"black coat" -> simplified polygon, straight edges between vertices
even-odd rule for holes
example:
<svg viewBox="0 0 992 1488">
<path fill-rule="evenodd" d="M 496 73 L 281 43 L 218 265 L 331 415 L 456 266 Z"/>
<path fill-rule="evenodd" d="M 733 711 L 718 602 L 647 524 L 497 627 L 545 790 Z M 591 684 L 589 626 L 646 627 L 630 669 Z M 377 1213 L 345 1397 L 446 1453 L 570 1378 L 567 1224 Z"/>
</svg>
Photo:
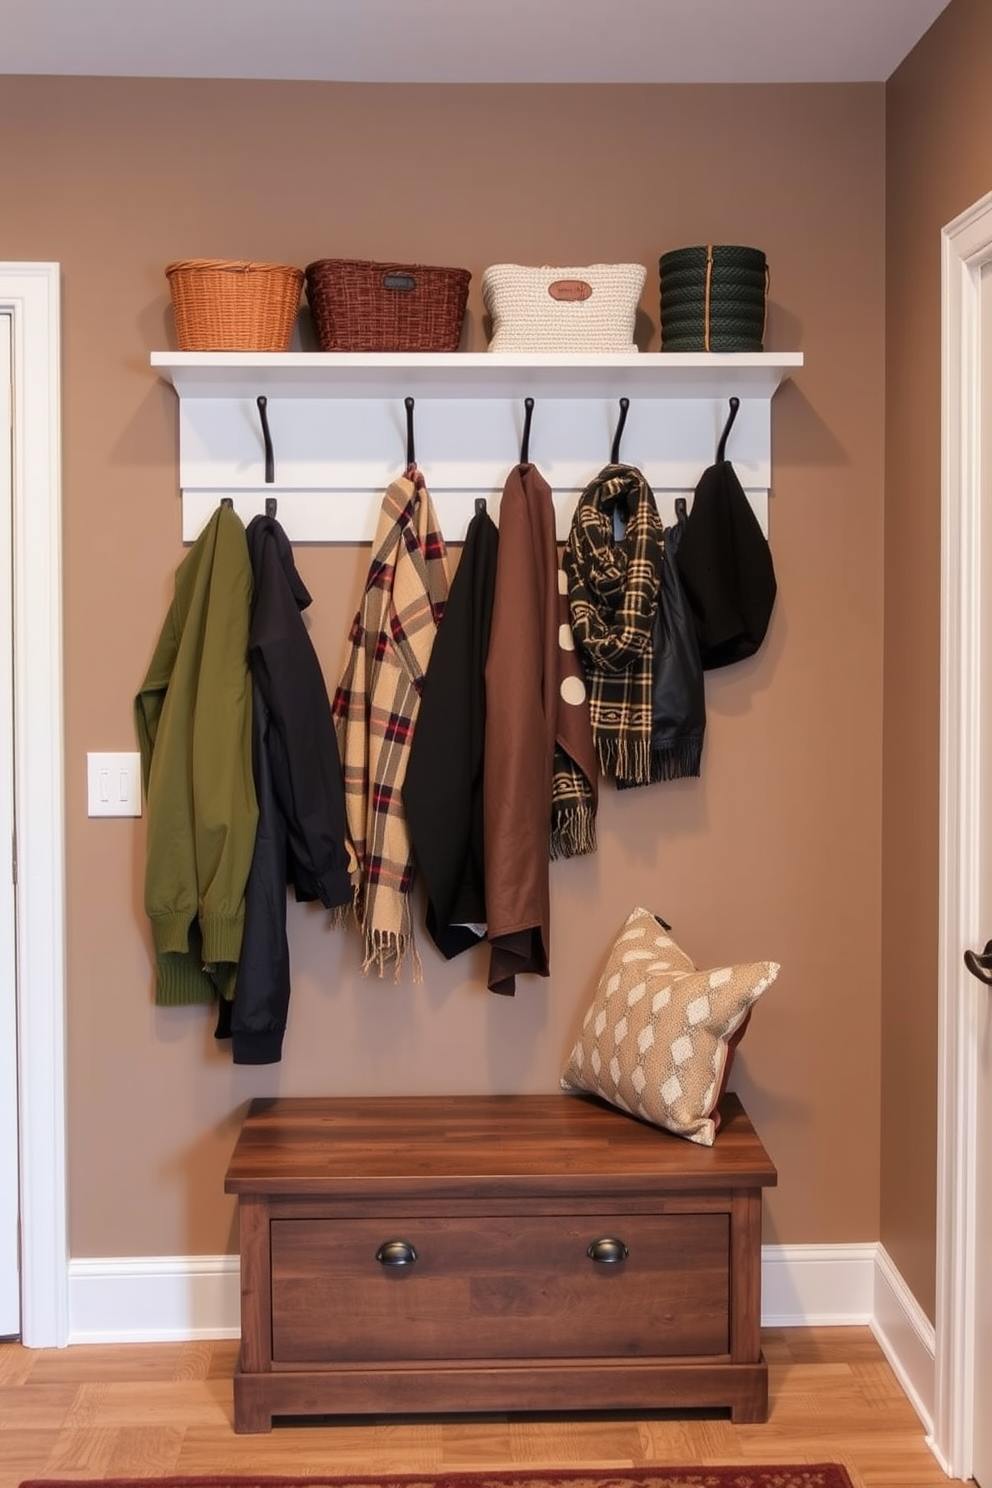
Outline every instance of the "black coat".
<svg viewBox="0 0 992 1488">
<path fill-rule="evenodd" d="M 685 499 L 676 500 L 676 522 L 665 530 L 665 557 L 653 636 L 652 780 L 667 780 L 700 775 L 706 713 L 703 668 L 694 624 L 681 581 L 677 558 L 687 523 Z"/>
<path fill-rule="evenodd" d="M 324 678 L 301 612 L 312 600 L 297 571 L 287 536 L 274 517 L 255 517 L 246 529 L 254 582 L 248 655 L 253 685 L 253 762 L 259 817 L 254 854 L 246 890 L 245 926 L 230 1023 L 235 1064 L 275 1063 L 280 1059 L 290 996 L 290 962 L 286 929 L 287 883 L 291 883 L 298 901 L 318 900 L 329 909 L 348 903 L 352 896 L 347 861 L 342 771 Z"/>
<path fill-rule="evenodd" d="M 483 510 L 471 520 L 428 666 L 403 789 L 403 802 L 415 856 L 427 890 L 426 930 L 447 960 L 483 940 L 486 920 L 483 841 L 483 773 L 486 714 L 485 667 L 492 618 L 498 536 L 496 525 Z"/>
</svg>

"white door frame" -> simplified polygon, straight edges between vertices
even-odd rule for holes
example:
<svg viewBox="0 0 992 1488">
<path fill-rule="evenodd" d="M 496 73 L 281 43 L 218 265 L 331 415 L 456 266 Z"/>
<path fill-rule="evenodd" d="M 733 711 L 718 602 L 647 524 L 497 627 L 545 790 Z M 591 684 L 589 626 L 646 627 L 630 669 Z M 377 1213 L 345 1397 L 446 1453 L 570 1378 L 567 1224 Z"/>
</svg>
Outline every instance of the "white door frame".
<svg viewBox="0 0 992 1488">
<path fill-rule="evenodd" d="M 980 946 L 992 931 L 980 922 L 981 643 L 981 611 L 982 505 L 981 432 L 982 428 L 981 279 L 983 266 L 992 262 L 992 192 L 949 224 L 942 232 L 942 434 L 940 862 L 938 970 L 938 1128 L 936 1354 L 933 1449 L 948 1474 L 966 1479 L 971 1476 L 974 1418 L 977 1097 L 978 1079 L 978 998 L 988 994 L 966 971 L 961 957 L 966 946 Z"/>
<path fill-rule="evenodd" d="M 0 1120 L 0 1337 L 18 1336 L 20 1329 L 19 1205 L 17 1176 L 19 1172 L 17 1050 L 15 895 L 13 880 L 8 885 L 6 873 L 0 873 Z M 13 454 L 11 416 L 13 405 L 12 349 L 12 318 L 0 308 L 0 844 L 14 840 L 13 764 L 13 732 L 12 475 Z"/>
<path fill-rule="evenodd" d="M 65 1346 L 68 1338 L 68 1252 L 66 1160 L 64 780 L 61 523 L 60 279 L 58 263 L 0 263 L 0 306 L 13 320 L 13 556 L 15 817 L 18 837 L 17 944 L 21 1255 L 21 1337 L 31 1347 Z"/>
</svg>

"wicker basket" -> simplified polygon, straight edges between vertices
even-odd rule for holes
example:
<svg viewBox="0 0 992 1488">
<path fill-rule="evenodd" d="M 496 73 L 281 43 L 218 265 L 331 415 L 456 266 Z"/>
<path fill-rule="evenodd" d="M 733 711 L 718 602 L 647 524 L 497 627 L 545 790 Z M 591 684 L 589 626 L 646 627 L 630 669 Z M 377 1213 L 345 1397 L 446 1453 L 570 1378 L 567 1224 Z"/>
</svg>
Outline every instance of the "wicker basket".
<svg viewBox="0 0 992 1488">
<path fill-rule="evenodd" d="M 709 244 L 669 251 L 659 259 L 661 304 L 661 347 L 662 351 L 762 352 L 767 312 L 768 270 L 763 251 L 738 245 L 715 245 Z"/>
<path fill-rule="evenodd" d="M 597 264 L 580 267 L 534 267 L 511 264 L 495 264 L 486 269 L 482 283 L 483 300 L 493 322 L 488 349 L 492 352 L 633 352 L 636 316 L 647 272 L 642 264 Z"/>
<path fill-rule="evenodd" d="M 306 290 L 319 348 L 323 351 L 356 352 L 453 352 L 459 349 L 471 275 L 466 269 L 343 259 L 321 259 L 306 268 Z"/>
<path fill-rule="evenodd" d="M 179 349 L 188 350 L 286 351 L 289 347 L 296 321 L 303 282 L 303 271 L 295 267 L 249 261 L 199 259 L 171 262 L 166 268 L 173 305 Z"/>
</svg>

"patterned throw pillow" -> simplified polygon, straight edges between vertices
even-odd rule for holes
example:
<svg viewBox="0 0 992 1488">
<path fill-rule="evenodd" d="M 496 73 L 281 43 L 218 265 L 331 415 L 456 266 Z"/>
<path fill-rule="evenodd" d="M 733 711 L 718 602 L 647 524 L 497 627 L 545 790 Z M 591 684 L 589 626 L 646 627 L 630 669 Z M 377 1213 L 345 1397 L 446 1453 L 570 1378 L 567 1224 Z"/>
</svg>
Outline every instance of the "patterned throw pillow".
<svg viewBox="0 0 992 1488">
<path fill-rule="evenodd" d="M 741 1035 L 755 1001 L 777 977 L 779 964 L 767 961 L 698 971 L 655 916 L 641 907 L 633 910 L 612 948 L 595 995 L 560 1081 L 563 1090 L 591 1092 L 621 1109 L 700 1144 L 712 1146 L 720 1120 L 716 1108 L 723 1090 L 736 1034 Z"/>
</svg>

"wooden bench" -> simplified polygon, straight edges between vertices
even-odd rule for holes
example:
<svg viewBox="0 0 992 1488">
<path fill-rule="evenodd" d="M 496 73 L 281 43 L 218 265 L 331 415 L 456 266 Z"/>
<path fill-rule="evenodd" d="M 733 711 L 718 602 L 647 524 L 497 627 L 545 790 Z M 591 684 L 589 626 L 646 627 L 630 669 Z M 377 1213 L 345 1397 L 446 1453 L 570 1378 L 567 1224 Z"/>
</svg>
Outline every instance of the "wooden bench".
<svg viewBox="0 0 992 1488">
<path fill-rule="evenodd" d="M 713 1148 L 700 1147 L 580 1095 L 274 1099 L 253 1101 L 232 1156 L 224 1187 L 239 1197 L 242 1341 L 234 1393 L 237 1432 L 268 1431 L 274 1416 L 480 1412 L 566 1412 L 725 1406 L 734 1421 L 762 1421 L 767 1416 L 767 1368 L 760 1349 L 761 1189 L 776 1182 L 776 1172 L 736 1095 L 724 1096 L 721 1129 Z"/>
</svg>

